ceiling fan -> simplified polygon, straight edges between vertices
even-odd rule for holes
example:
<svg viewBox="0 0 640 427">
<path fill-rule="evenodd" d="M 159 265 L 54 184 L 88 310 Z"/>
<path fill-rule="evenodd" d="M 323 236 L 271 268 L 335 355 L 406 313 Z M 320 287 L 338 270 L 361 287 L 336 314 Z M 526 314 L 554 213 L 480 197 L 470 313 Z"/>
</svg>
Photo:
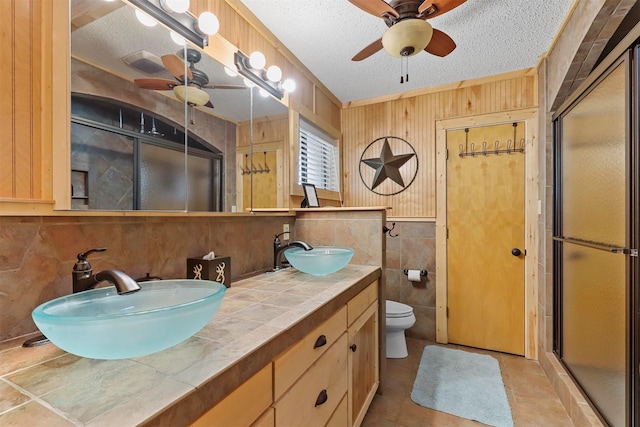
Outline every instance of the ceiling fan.
<svg viewBox="0 0 640 427">
<path fill-rule="evenodd" d="M 464 3 L 467 0 L 391 0 L 387 3 L 383 0 L 349 0 L 352 4 L 373 15 L 382 18 L 388 27 L 383 36 L 360 51 L 351 60 L 360 61 L 383 49 L 393 56 L 398 57 L 408 57 L 416 54 L 423 50 L 434 55 L 443 57 L 451 53 L 456 47 L 455 42 L 445 33 L 432 27 L 426 20 L 445 13 Z"/>
<path fill-rule="evenodd" d="M 186 61 L 190 64 L 186 69 L 186 77 L 185 74 L 185 63 L 181 57 L 184 57 L 184 51 L 180 50 L 177 54 L 168 54 L 161 57 L 162 62 L 165 67 L 175 78 L 175 80 L 156 78 L 146 78 L 134 79 L 134 83 L 139 87 L 143 89 L 156 90 L 172 90 L 177 98 L 182 102 L 186 102 L 190 105 L 202 106 L 214 108 L 209 95 L 204 89 L 244 89 L 247 87 L 243 85 L 215 84 L 209 83 L 209 79 L 206 73 L 199 69 L 195 68 L 195 64 L 201 60 L 201 53 L 195 49 L 188 48 L 186 54 Z"/>
</svg>

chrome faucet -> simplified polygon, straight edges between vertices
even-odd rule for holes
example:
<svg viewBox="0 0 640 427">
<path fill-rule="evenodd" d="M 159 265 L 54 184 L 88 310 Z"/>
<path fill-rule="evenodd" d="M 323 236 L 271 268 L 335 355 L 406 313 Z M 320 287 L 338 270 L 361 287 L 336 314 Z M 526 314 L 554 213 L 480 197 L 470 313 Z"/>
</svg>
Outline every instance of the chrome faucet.
<svg viewBox="0 0 640 427">
<path fill-rule="evenodd" d="M 289 232 L 284 232 L 276 235 L 273 243 L 274 255 L 274 263 L 273 270 L 275 271 L 283 268 L 282 265 L 282 255 L 285 250 L 294 247 L 298 247 L 308 251 L 313 249 L 313 247 L 306 243 L 302 241 L 292 241 L 285 245 L 283 245 L 279 238 L 281 236 Z"/>
<path fill-rule="evenodd" d="M 129 276 L 123 272 L 118 270 L 106 270 L 99 272 L 94 275 L 92 267 L 86 257 L 93 252 L 101 252 L 106 251 L 106 248 L 95 248 L 77 255 L 77 261 L 73 268 L 72 276 L 73 278 L 73 293 L 76 293 L 92 289 L 99 283 L 103 281 L 107 281 L 115 286 L 118 294 L 125 294 L 137 291 L 141 289 L 138 283 Z"/>
</svg>

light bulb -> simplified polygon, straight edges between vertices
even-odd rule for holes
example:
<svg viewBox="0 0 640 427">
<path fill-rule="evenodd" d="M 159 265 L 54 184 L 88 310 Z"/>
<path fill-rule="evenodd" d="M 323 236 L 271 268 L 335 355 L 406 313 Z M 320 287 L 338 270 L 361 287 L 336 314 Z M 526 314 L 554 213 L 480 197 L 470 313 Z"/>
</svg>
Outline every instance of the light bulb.
<svg viewBox="0 0 640 427">
<path fill-rule="evenodd" d="M 225 66 L 224 69 L 225 73 L 229 76 L 231 77 L 235 77 L 239 74 L 233 70 Z"/>
<path fill-rule="evenodd" d="M 279 82 L 282 77 L 282 73 L 281 69 L 277 66 L 275 65 L 271 65 L 267 70 L 267 74 L 266 72 L 267 79 L 273 82 Z"/>
<path fill-rule="evenodd" d="M 174 43 L 175 43 L 180 46 L 185 46 L 186 42 L 186 41 L 183 37 L 172 31 L 170 32 L 170 36 Z"/>
<path fill-rule="evenodd" d="M 259 89 L 259 93 L 262 97 L 266 97 L 265 98 L 269 96 L 269 93 L 265 90 L 261 88 Z"/>
<path fill-rule="evenodd" d="M 135 12 L 137 19 L 144 25 L 150 27 L 157 25 L 157 21 L 147 14 L 136 8 Z"/>
<path fill-rule="evenodd" d="M 198 19 L 198 26 L 201 31 L 208 35 L 213 35 L 217 33 L 219 29 L 220 24 L 218 18 L 212 13 L 208 11 L 204 11 L 206 12 L 201 13 Z"/>
<path fill-rule="evenodd" d="M 295 81 L 289 78 L 288 77 L 282 84 L 282 88 L 287 92 L 292 92 L 295 90 L 296 86 L 296 85 Z"/>
<path fill-rule="evenodd" d="M 251 88 L 255 87 L 255 84 L 249 80 L 248 79 L 244 79 L 244 83 L 246 87 Z"/>
<path fill-rule="evenodd" d="M 263 69 L 266 64 L 266 58 L 263 53 L 259 51 L 255 51 L 250 55 L 249 60 L 250 66 L 254 69 Z"/>
<path fill-rule="evenodd" d="M 190 4 L 190 0 L 165 0 L 160 4 L 165 3 L 166 7 L 170 9 L 170 11 L 178 13 L 182 13 L 186 12 L 189 8 Z"/>
</svg>

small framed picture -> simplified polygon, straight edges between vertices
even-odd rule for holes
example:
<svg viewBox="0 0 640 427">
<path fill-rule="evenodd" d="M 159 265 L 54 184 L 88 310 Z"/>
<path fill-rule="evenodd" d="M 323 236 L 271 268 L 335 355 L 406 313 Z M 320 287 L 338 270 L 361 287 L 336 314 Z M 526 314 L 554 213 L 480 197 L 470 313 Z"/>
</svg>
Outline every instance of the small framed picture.
<svg viewBox="0 0 640 427">
<path fill-rule="evenodd" d="M 302 185 L 307 203 L 307 207 L 312 208 L 320 207 L 316 189 L 314 184 L 303 183 Z"/>
</svg>

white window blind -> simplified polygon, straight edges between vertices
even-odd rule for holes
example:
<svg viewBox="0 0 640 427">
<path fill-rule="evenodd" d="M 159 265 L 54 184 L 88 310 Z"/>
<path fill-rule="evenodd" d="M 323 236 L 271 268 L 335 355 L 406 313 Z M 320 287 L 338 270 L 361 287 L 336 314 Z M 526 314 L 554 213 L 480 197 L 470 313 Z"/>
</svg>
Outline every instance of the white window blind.
<svg viewBox="0 0 640 427">
<path fill-rule="evenodd" d="M 319 135 L 321 132 L 314 132 L 307 127 L 301 124 L 299 136 L 300 139 L 298 184 L 308 183 L 316 186 L 316 188 L 339 192 L 338 172 L 339 156 L 338 147 Z"/>
</svg>

